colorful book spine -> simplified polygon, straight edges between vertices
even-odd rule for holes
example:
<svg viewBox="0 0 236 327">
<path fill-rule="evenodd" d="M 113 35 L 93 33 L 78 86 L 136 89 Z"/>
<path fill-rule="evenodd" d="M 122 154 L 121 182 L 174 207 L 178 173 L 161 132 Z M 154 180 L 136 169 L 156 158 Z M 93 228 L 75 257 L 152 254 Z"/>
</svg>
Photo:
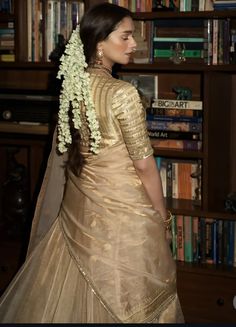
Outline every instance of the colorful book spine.
<svg viewBox="0 0 236 327">
<path fill-rule="evenodd" d="M 202 132 L 202 123 L 198 123 L 182 122 L 171 122 L 157 121 L 147 120 L 147 129 L 150 131 L 155 131 L 159 130 L 168 131 L 172 131 L 191 132 L 198 132 L 198 133 Z"/>
<path fill-rule="evenodd" d="M 203 120 L 202 117 L 196 116 L 192 117 L 188 116 L 175 116 L 161 115 L 151 114 L 147 113 L 146 118 L 147 121 L 153 121 L 164 122 L 177 123 L 184 122 L 194 124 L 202 124 Z M 151 108 L 150 109 L 151 111 Z"/>
<path fill-rule="evenodd" d="M 202 149 L 202 141 L 190 140 L 183 140 L 163 139 L 151 139 L 151 143 L 154 148 L 161 149 L 172 149 L 181 150 L 198 151 Z"/>
<path fill-rule="evenodd" d="M 205 41 L 204 37 L 154 37 L 153 40 L 155 42 L 181 42 L 185 43 L 190 42 L 197 42 L 195 43 L 203 42 Z"/>
<path fill-rule="evenodd" d="M 199 217 L 193 217 L 192 220 L 192 230 L 193 234 L 192 238 L 193 246 L 193 262 L 198 262 L 199 260 L 199 248 L 200 244 L 199 235 Z"/>
<path fill-rule="evenodd" d="M 193 238 L 192 221 L 192 217 L 190 216 L 184 216 L 184 261 L 187 262 L 193 262 Z"/>
<path fill-rule="evenodd" d="M 181 215 L 176 215 L 176 219 L 177 237 L 177 260 L 182 261 L 184 261 L 184 223 L 183 216 Z"/>
<path fill-rule="evenodd" d="M 168 58 L 172 56 L 173 52 L 171 49 L 154 49 L 154 58 Z M 203 51 L 201 50 L 184 50 L 184 54 L 185 58 L 202 58 L 203 56 Z"/>
<path fill-rule="evenodd" d="M 165 139 L 184 140 L 196 140 L 198 141 L 202 139 L 202 133 L 189 131 L 182 131 L 164 130 L 148 130 L 148 134 L 150 138 L 161 139 Z"/>
<path fill-rule="evenodd" d="M 189 100 L 185 100 L 167 99 L 158 99 L 153 102 L 152 107 L 154 108 L 177 109 L 181 110 L 185 109 L 198 110 L 202 110 L 203 108 L 203 102 L 201 101 Z"/>
<path fill-rule="evenodd" d="M 171 224 L 171 232 L 172 236 L 171 241 L 171 245 L 172 255 L 175 260 L 177 259 L 177 232 L 176 221 L 176 217 L 174 214 Z"/>
</svg>

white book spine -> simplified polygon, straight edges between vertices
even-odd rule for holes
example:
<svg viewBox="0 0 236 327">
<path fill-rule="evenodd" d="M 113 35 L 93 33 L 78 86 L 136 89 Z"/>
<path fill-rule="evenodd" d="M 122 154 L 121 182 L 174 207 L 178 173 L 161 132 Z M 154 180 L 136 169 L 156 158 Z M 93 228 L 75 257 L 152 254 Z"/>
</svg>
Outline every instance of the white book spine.
<svg viewBox="0 0 236 327">
<path fill-rule="evenodd" d="M 155 108 L 175 109 L 179 109 L 181 110 L 186 109 L 197 110 L 201 110 L 203 109 L 203 105 L 202 101 L 186 100 L 167 99 L 157 99 L 157 100 L 153 102 L 152 107 Z"/>
</svg>

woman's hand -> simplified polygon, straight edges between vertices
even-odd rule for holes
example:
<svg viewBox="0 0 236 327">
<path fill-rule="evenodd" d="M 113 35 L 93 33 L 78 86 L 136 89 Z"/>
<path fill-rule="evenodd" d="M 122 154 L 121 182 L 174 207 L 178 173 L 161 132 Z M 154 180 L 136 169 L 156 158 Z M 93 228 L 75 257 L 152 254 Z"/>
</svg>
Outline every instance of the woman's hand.
<svg viewBox="0 0 236 327">
<path fill-rule="evenodd" d="M 168 242 L 170 244 L 172 240 L 172 235 L 171 230 L 167 229 L 166 228 L 165 234 L 166 232 L 166 239 Z"/>
</svg>

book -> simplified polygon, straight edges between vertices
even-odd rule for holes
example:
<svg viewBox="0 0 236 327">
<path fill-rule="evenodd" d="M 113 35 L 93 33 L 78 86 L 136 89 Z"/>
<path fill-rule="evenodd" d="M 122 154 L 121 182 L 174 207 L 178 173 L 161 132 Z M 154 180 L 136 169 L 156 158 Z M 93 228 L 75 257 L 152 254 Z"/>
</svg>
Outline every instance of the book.
<svg viewBox="0 0 236 327">
<path fill-rule="evenodd" d="M 184 261 L 187 262 L 193 262 L 193 239 L 192 222 L 192 217 L 190 216 L 184 216 Z"/>
<path fill-rule="evenodd" d="M 153 42 L 179 42 L 184 43 L 193 42 L 200 43 L 205 41 L 204 37 L 154 37 L 153 40 Z"/>
<path fill-rule="evenodd" d="M 204 231 L 205 237 L 205 262 L 209 264 L 213 264 L 214 262 L 213 249 L 214 251 L 213 235 L 213 231 L 214 219 L 210 218 L 205 218 L 205 233 Z"/>
<path fill-rule="evenodd" d="M 177 259 L 177 232 L 176 221 L 176 217 L 174 214 L 171 224 L 171 232 L 172 236 L 171 241 L 171 245 L 172 255 L 175 260 Z"/>
<path fill-rule="evenodd" d="M 201 263 L 206 263 L 206 223 L 205 218 L 201 217 L 200 216 L 199 227 L 199 237 L 200 241 L 199 254 L 199 258 Z"/>
<path fill-rule="evenodd" d="M 234 255 L 233 258 L 233 266 L 236 267 L 236 221 L 234 221 L 234 238 L 233 245 L 234 249 L 233 250 Z"/>
<path fill-rule="evenodd" d="M 151 112 L 153 115 L 173 117 L 180 117 L 184 116 L 193 117 L 202 117 L 202 112 L 201 110 L 191 109 L 185 109 L 167 108 L 162 108 L 152 107 L 151 110 Z"/>
<path fill-rule="evenodd" d="M 204 23 L 204 34 L 205 38 L 204 47 L 204 63 L 207 63 L 205 64 L 210 65 L 212 62 L 212 30 L 213 28 L 212 19 L 206 19 Z"/>
<path fill-rule="evenodd" d="M 192 230 L 193 236 L 192 234 L 193 250 L 193 262 L 198 262 L 199 258 L 199 217 L 192 217 Z"/>
<path fill-rule="evenodd" d="M 13 54 L 0 54 L 0 61 L 5 62 L 14 62 L 15 60 L 15 55 Z"/>
<path fill-rule="evenodd" d="M 151 139 L 151 143 L 154 148 L 161 149 L 166 149 L 181 150 L 198 151 L 202 149 L 202 141 L 190 140 L 183 140 L 163 139 Z"/>
<path fill-rule="evenodd" d="M 200 101 L 192 100 L 187 100 L 169 99 L 157 99 L 153 102 L 152 107 L 155 108 L 176 109 L 181 109 L 202 110 L 203 108 L 203 102 L 199 100 Z"/>
<path fill-rule="evenodd" d="M 150 131 L 156 131 L 160 130 L 167 131 L 174 131 L 193 132 L 198 132 L 198 133 L 202 132 L 202 123 L 180 122 L 171 122 L 167 121 L 149 120 L 147 118 L 147 129 Z"/>
<path fill-rule="evenodd" d="M 186 37 L 187 34 L 186 33 L 192 37 L 203 37 L 203 31 L 202 26 L 200 27 L 196 27 L 190 28 L 185 26 L 177 27 L 168 26 L 166 27 L 157 27 L 156 31 L 154 31 L 155 35 L 155 37 Z M 186 31 L 186 28 L 188 28 L 188 31 Z"/>
<path fill-rule="evenodd" d="M 177 260 L 182 261 L 184 261 L 184 220 L 182 215 L 176 215 L 176 219 L 177 239 Z"/>
<path fill-rule="evenodd" d="M 146 120 L 149 121 L 167 122 L 174 123 L 185 123 L 198 124 L 202 124 L 203 120 L 202 117 L 196 116 L 186 116 L 180 115 L 182 116 L 168 115 L 162 115 L 152 114 L 148 112 L 152 110 L 151 109 L 150 107 L 147 111 Z"/>
<path fill-rule="evenodd" d="M 202 138 L 202 133 L 198 132 L 187 131 L 183 131 L 165 130 L 148 130 L 148 134 L 150 138 L 164 139 L 189 140 L 201 140 Z"/>
<path fill-rule="evenodd" d="M 228 225 L 227 232 L 228 230 L 227 240 L 228 238 L 227 247 L 227 265 L 232 266 L 233 266 L 234 262 L 234 245 L 235 235 L 235 231 L 234 227 L 235 221 L 230 220 L 228 221 Z"/>
<path fill-rule="evenodd" d="M 165 49 L 156 48 L 158 49 L 154 49 L 154 58 L 168 58 L 172 56 L 173 51 L 169 48 L 163 48 Z M 204 51 L 195 49 L 193 50 L 186 49 L 185 48 L 184 53 L 185 58 L 202 58 L 203 56 L 203 52 Z"/>
<path fill-rule="evenodd" d="M 190 160 L 178 160 L 175 164 L 175 168 L 177 176 L 177 191 L 174 197 L 174 195 L 173 194 L 173 198 L 183 199 L 194 200 L 196 197 L 195 190 L 199 185 L 198 186 L 198 181 L 196 178 L 192 178 L 192 173 L 196 171 L 198 168 L 198 164 L 196 161 Z"/>
</svg>

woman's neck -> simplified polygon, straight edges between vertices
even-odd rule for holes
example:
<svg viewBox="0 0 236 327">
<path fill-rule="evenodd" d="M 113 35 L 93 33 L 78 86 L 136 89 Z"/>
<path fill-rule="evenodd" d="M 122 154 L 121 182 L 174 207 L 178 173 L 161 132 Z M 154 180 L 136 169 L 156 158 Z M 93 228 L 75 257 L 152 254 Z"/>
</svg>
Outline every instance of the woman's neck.
<svg viewBox="0 0 236 327">
<path fill-rule="evenodd" d="M 89 64 L 89 68 L 94 68 L 102 71 L 109 74 L 110 76 L 112 73 L 112 68 L 102 64 L 98 64 L 94 63 L 90 65 Z"/>
</svg>

